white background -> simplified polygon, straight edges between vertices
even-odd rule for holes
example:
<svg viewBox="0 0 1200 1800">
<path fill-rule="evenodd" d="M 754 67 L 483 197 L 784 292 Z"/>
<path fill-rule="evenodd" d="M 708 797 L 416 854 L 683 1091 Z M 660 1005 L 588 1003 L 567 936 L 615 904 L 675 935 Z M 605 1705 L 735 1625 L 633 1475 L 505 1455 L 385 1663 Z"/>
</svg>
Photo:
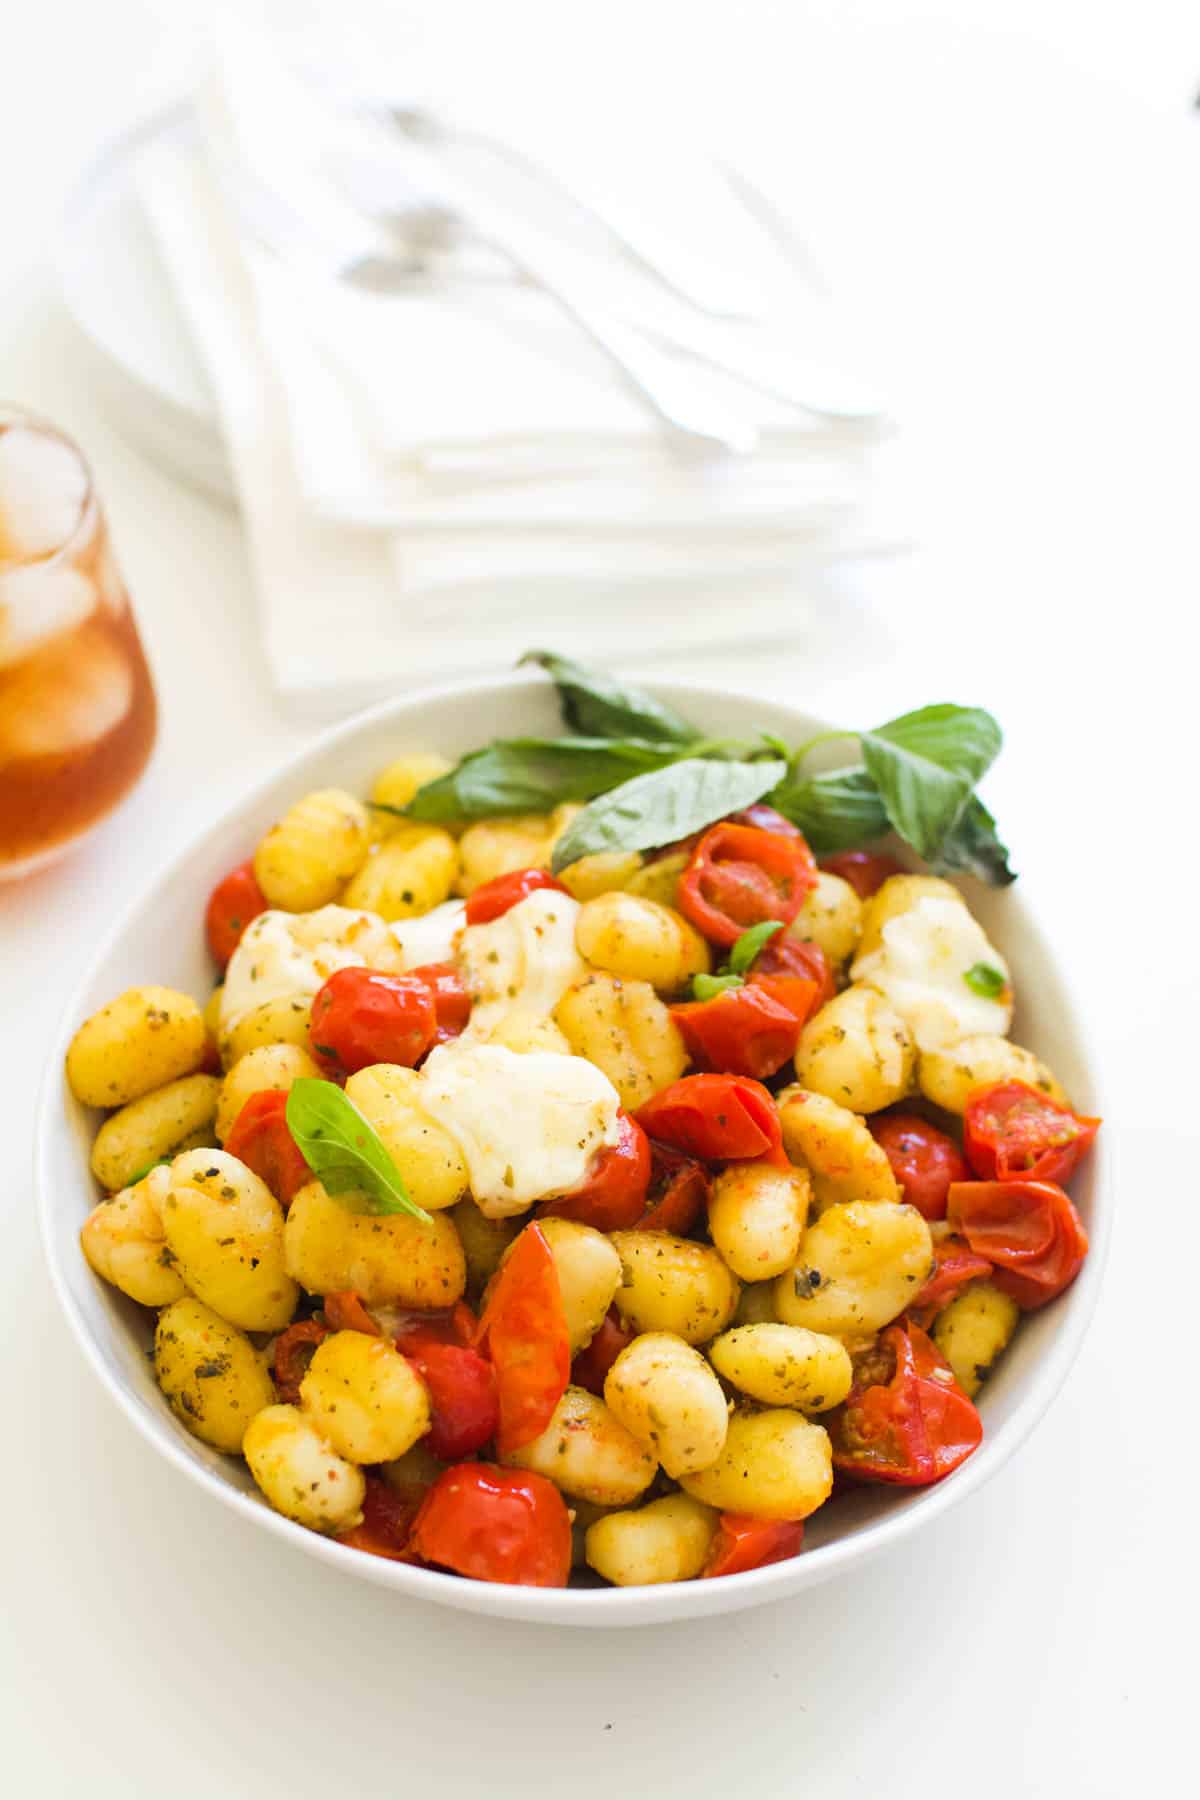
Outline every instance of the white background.
<svg viewBox="0 0 1200 1800">
<path fill-rule="evenodd" d="M 256 658 L 252 595 L 235 518 L 149 466 L 96 410 L 42 271 L 57 208 L 91 148 L 187 62 L 202 9 L 163 0 L 6 0 L 0 11 L 0 393 L 42 409 L 78 435 L 94 464 L 161 687 L 164 729 L 152 772 L 116 822 L 58 871 L 0 894 L 6 1194 L 0 1267 L 4 1410 L 0 1753 L 13 1795 L 321 1795 L 343 1792 L 604 1796 L 658 1793 L 918 1797 L 955 1785 L 974 1795 L 1120 1796 L 1188 1785 L 1195 1565 L 1195 1334 L 1187 1319 L 1197 1255 L 1193 1037 L 1198 988 L 1193 899 L 1200 297 L 1200 21 L 1193 5 L 1104 0 L 798 0 L 782 5 L 432 6 L 416 22 L 504 80 L 549 79 L 561 53 L 612 85 L 616 129 L 624 78 L 704 102 L 785 191 L 803 195 L 814 236 L 874 330 L 914 447 L 916 555 L 851 571 L 806 595 L 795 638 L 773 657 L 705 669 L 861 723 L 943 696 L 993 705 L 1010 740 L 988 795 L 1087 1007 L 1119 1158 L 1121 1213 L 1101 1312 L 1068 1385 L 1029 1445 L 989 1489 L 890 1558 L 785 1606 L 673 1629 L 561 1635 L 418 1608 L 322 1569 L 211 1506 L 132 1435 L 84 1369 L 55 1310 L 36 1241 L 28 1174 L 31 1109 L 46 1039 L 90 943 L 152 868 L 302 736 L 274 710 Z"/>
</svg>

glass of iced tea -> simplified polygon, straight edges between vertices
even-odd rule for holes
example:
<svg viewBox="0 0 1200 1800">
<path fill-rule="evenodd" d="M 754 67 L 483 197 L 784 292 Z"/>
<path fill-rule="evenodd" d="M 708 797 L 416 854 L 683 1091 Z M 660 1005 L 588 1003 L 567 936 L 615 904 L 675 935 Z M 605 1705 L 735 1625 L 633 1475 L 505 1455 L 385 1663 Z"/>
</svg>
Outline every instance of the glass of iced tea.
<svg viewBox="0 0 1200 1800">
<path fill-rule="evenodd" d="M 86 461 L 71 440 L 35 416 L 0 406 L 0 879 L 17 876 L 53 859 L 104 818 L 138 780 L 150 754 L 156 734 L 156 703 L 153 685 Z"/>
</svg>

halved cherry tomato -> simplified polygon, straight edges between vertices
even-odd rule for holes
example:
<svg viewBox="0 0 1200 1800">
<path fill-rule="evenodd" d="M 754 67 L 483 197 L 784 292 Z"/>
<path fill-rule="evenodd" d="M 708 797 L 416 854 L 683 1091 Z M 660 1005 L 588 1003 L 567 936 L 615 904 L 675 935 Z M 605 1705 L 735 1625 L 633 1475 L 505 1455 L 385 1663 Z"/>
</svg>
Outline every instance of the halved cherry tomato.
<svg viewBox="0 0 1200 1800">
<path fill-rule="evenodd" d="M 782 983 L 786 991 L 803 987 L 809 1003 L 816 994 L 816 985 L 783 977 L 767 978 L 752 984 L 726 989 L 709 1000 L 674 1005 L 669 1009 L 693 1061 L 702 1068 L 761 1080 L 777 1072 L 794 1053 L 803 1021 L 767 984 Z"/>
<path fill-rule="evenodd" d="M 837 875 L 852 885 L 860 898 L 865 899 L 874 894 L 886 879 L 904 872 L 903 867 L 895 858 L 885 854 L 859 850 L 847 850 L 822 857 L 820 863 L 821 869 Z"/>
<path fill-rule="evenodd" d="M 229 872 L 213 889 L 206 906 L 205 925 L 207 939 L 212 956 L 222 968 L 226 965 L 236 948 L 247 925 L 269 907 L 255 876 L 252 861 L 246 861 Z"/>
<path fill-rule="evenodd" d="M 280 1400 L 292 1404 L 298 1404 L 300 1384 L 316 1347 L 328 1334 L 327 1327 L 314 1318 L 293 1322 L 276 1338 L 273 1355 L 274 1380 Z"/>
<path fill-rule="evenodd" d="M 597 1151 L 583 1181 L 570 1193 L 550 1199 L 540 1207 L 541 1214 L 566 1218 L 606 1232 L 630 1227 L 638 1222 L 643 1212 L 651 1175 L 651 1151 L 646 1135 L 638 1123 L 622 1108 L 619 1113 L 620 1136 L 617 1143 Z"/>
<path fill-rule="evenodd" d="M 1011 1080 L 976 1091 L 968 1101 L 964 1117 L 964 1147 L 972 1172 L 982 1180 L 1024 1179 L 1065 1184 L 1093 1143 L 1102 1120 L 1079 1115 L 1023 1081 Z"/>
<path fill-rule="evenodd" d="M 747 825 L 782 835 L 796 837 L 802 836 L 799 828 L 772 807 L 764 802 L 759 802 L 729 816 L 729 822 Z"/>
<path fill-rule="evenodd" d="M 501 1457 L 533 1440 L 545 1429 L 568 1383 L 570 1372 L 569 1340 L 564 1304 L 557 1269 L 546 1237 L 535 1223 L 522 1230 L 495 1278 L 477 1332 L 476 1347 L 485 1347 L 496 1373 L 500 1419 L 496 1434 L 497 1449 Z"/>
<path fill-rule="evenodd" d="M 869 1129 L 887 1157 L 905 1200 L 931 1221 L 944 1219 L 950 1184 L 967 1179 L 967 1166 L 953 1138 L 918 1115 L 898 1112 L 881 1114 L 867 1120 Z"/>
<path fill-rule="evenodd" d="M 679 882 L 678 905 L 695 927 L 714 944 L 730 947 L 748 927 L 770 920 L 780 920 L 785 924 L 795 917 L 806 895 L 816 884 L 817 868 L 804 837 L 762 830 L 756 827 L 722 822 L 709 829 L 699 841 Z"/>
<path fill-rule="evenodd" d="M 1088 1240 L 1082 1221 L 1065 1191 L 1055 1183 L 1014 1180 L 998 1182 L 962 1182 L 950 1188 L 947 1217 L 952 1227 L 962 1235 L 973 1250 L 996 1266 L 991 1279 L 1023 1309 L 1034 1310 L 1057 1296 L 1075 1279 L 1087 1254 Z"/>
<path fill-rule="evenodd" d="M 474 1346 L 479 1327 L 478 1320 L 466 1302 L 458 1301 L 451 1308 L 430 1310 L 408 1310 L 398 1315 L 389 1311 L 388 1318 L 393 1321 L 388 1328 L 397 1346 L 404 1350 L 406 1337 L 416 1334 L 433 1339 L 440 1343 L 470 1348 Z"/>
<path fill-rule="evenodd" d="M 803 1521 L 778 1521 L 725 1512 L 720 1515 L 718 1526 L 702 1575 L 711 1578 L 743 1573 L 793 1556 L 800 1550 L 804 1529 Z"/>
<path fill-rule="evenodd" d="M 469 1021 L 472 1005 L 471 998 L 454 963 L 439 963 L 421 966 L 407 972 L 413 978 L 425 982 L 432 992 L 436 1019 L 435 1046 L 460 1035 Z"/>
<path fill-rule="evenodd" d="M 453 1461 L 476 1453 L 494 1437 L 499 1419 L 499 1405 L 495 1372 L 490 1364 L 473 1349 L 443 1341 L 433 1333 L 411 1329 L 396 1339 L 405 1357 L 412 1361 L 429 1391 L 432 1424 L 424 1441 L 433 1454 L 444 1461 Z"/>
<path fill-rule="evenodd" d="M 935 1268 L 907 1309 L 907 1316 L 925 1331 L 933 1320 L 962 1287 L 974 1280 L 991 1276 L 992 1264 L 971 1249 L 963 1238 L 951 1235 L 943 1238 L 934 1244 Z"/>
<path fill-rule="evenodd" d="M 394 1560 L 412 1562 L 419 1560 L 410 1548 L 411 1530 L 421 1502 L 397 1492 L 385 1481 L 376 1476 L 366 1475 L 362 1523 L 348 1531 L 337 1535 L 336 1541 L 344 1546 Z"/>
<path fill-rule="evenodd" d="M 571 1369 L 571 1382 L 603 1398 L 604 1383 L 607 1375 L 618 1355 L 632 1341 L 635 1334 L 624 1326 L 614 1306 L 610 1308 L 597 1332 L 586 1346 L 574 1358 Z"/>
<path fill-rule="evenodd" d="M 746 1160 L 766 1157 L 777 1162 L 784 1161 L 779 1117 L 772 1095 L 761 1083 L 744 1077 L 720 1074 L 700 1074 L 683 1077 L 660 1092 L 638 1110 L 638 1121 L 649 1135 L 694 1157 L 707 1160 Z"/>
<path fill-rule="evenodd" d="M 467 900 L 465 914 L 468 925 L 476 925 L 490 922 L 501 916 L 532 893 L 542 889 L 551 889 L 565 894 L 569 891 L 546 868 L 528 868 L 503 874 L 477 887 Z"/>
<path fill-rule="evenodd" d="M 712 1186 L 711 1177 L 704 1164 L 663 1143 L 651 1141 L 652 1173 L 646 1209 L 637 1222 L 637 1229 L 664 1231 L 677 1236 L 687 1236 L 707 1208 Z"/>
<path fill-rule="evenodd" d="M 940 1479 L 957 1467 L 979 1446 L 983 1426 L 976 1408 L 958 1386 L 949 1368 L 923 1330 L 911 1322 L 892 1326 L 882 1334 L 881 1347 L 894 1361 L 894 1373 L 886 1383 L 856 1384 L 845 1403 L 823 1418 L 832 1440 L 834 1467 L 860 1479 L 907 1486 L 927 1485 Z"/>
<path fill-rule="evenodd" d="M 313 1055 L 325 1074 L 342 1078 L 377 1062 L 413 1067 L 432 1045 L 438 1028 L 434 994 L 427 982 L 413 975 L 389 975 L 365 967 L 337 970 L 319 989 L 312 1003 L 310 1042 Z"/>
<path fill-rule="evenodd" d="M 413 1549 L 426 1561 L 475 1579 L 512 1585 L 564 1587 L 569 1577 L 572 1551 L 571 1526 L 565 1502 L 555 1485 L 537 1474 L 480 1463 L 462 1463 L 444 1471 L 426 1495 L 414 1522 L 410 1540 Z"/>
<path fill-rule="evenodd" d="M 751 965 L 749 980 L 752 984 L 780 978 L 801 979 L 813 982 L 817 990 L 809 1014 L 816 1012 L 836 996 L 837 989 L 830 963 L 824 952 L 815 943 L 797 940 L 781 932 L 769 939 Z"/>
<path fill-rule="evenodd" d="M 322 1300 L 322 1310 L 327 1324 L 332 1331 L 350 1330 L 372 1335 L 381 1335 L 379 1324 L 367 1309 L 360 1296 L 353 1289 L 325 1295 Z"/>
<path fill-rule="evenodd" d="M 313 1179 L 313 1173 L 295 1142 L 286 1121 L 287 1094 L 276 1090 L 262 1090 L 250 1096 L 239 1112 L 224 1146 L 226 1151 L 243 1163 L 262 1179 L 286 1211 L 296 1193 Z"/>
</svg>

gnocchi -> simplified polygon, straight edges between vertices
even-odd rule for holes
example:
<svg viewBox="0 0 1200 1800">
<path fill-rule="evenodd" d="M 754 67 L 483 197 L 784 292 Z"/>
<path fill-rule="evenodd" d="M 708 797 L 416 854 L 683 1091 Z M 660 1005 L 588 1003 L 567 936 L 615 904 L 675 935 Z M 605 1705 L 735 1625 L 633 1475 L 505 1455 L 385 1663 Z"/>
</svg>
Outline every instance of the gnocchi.
<svg viewBox="0 0 1200 1800">
<path fill-rule="evenodd" d="M 714 1508 L 765 1519 L 795 1520 L 806 1518 L 828 1498 L 833 1482 L 832 1449 L 826 1430 L 792 1409 L 772 1408 L 760 1412 L 736 1411 L 730 1420 L 724 1448 L 716 1461 L 704 1470 L 681 1477 L 680 1486 L 695 1499 Z"/>
<path fill-rule="evenodd" d="M 607 1506 L 627 1506 L 648 1488 L 657 1470 L 656 1460 L 613 1414 L 605 1402 L 580 1387 L 568 1386 L 544 1431 L 537 1438 L 501 1458 L 507 1466 L 529 1470 L 550 1480 L 566 1495 Z"/>
<path fill-rule="evenodd" d="M 774 1298 L 777 1317 L 782 1323 L 850 1339 L 862 1339 L 882 1329 L 905 1310 L 933 1269 L 932 1241 L 928 1225 L 914 1207 L 890 1202 L 849 1202 L 830 1206 L 806 1232 L 796 1267 L 777 1279 Z"/>
<path fill-rule="evenodd" d="M 163 1086 L 199 1070 L 206 1056 L 207 1038 L 203 1012 L 190 996 L 166 987 L 150 986 L 130 989 L 86 1020 L 72 1038 L 66 1057 L 67 1080 L 74 1097 L 84 1105 L 109 1108 L 122 1107 Z"/>
<path fill-rule="evenodd" d="M 616 1510 L 588 1525 L 584 1551 L 588 1566 L 616 1586 L 637 1586 L 696 1579 L 703 1571 L 716 1532 L 718 1515 L 709 1507 L 683 1493 L 665 1496 L 635 1510 Z"/>
<path fill-rule="evenodd" d="M 91 1155 L 91 1170 L 102 1186 L 114 1192 L 137 1180 L 142 1173 L 200 1135 L 201 1142 L 214 1126 L 221 1083 L 209 1074 L 195 1074 L 178 1079 L 128 1104 L 105 1120 L 97 1134 Z"/>
<path fill-rule="evenodd" d="M 582 905 L 576 927 L 576 942 L 580 955 L 594 968 L 627 980 L 644 981 L 659 992 L 674 993 L 686 986 L 693 976 L 711 969 L 711 950 L 697 930 L 678 912 L 655 901 L 622 892 L 610 892 Z"/>
<path fill-rule="evenodd" d="M 643 1332 L 618 1355 L 604 1382 L 604 1399 L 611 1412 L 660 1463 L 666 1474 L 676 1479 L 711 1465 L 720 1453 L 726 1438 L 728 1411 L 724 1393 L 709 1361 L 681 1338 L 665 1332 Z"/>
<path fill-rule="evenodd" d="M 703 1344 L 719 1333 L 731 1321 L 737 1306 L 740 1284 L 716 1249 L 661 1231 L 624 1230 L 611 1233 L 611 1240 L 620 1257 L 622 1272 L 614 1303 L 624 1322 L 636 1332 L 671 1332 L 690 1344 Z"/>
<path fill-rule="evenodd" d="M 799 1168 L 781 1169 L 762 1162 L 730 1163 L 714 1180 L 707 1210 L 712 1241 L 729 1268 L 741 1280 L 758 1283 L 780 1274 L 794 1262 L 807 1219 L 811 1196 L 811 1183 L 806 1171 Z"/>
<path fill-rule="evenodd" d="M 949 1113 L 961 1115 L 975 1089 L 1013 1080 L 1022 1081 L 1040 1090 L 1056 1101 L 1068 1104 L 1063 1088 L 1051 1071 L 1033 1053 L 999 1036 L 984 1035 L 963 1039 L 949 1048 L 924 1053 L 918 1058 L 917 1077 L 919 1089 L 926 1098 Z"/>
<path fill-rule="evenodd" d="M 342 905 L 373 912 L 386 921 L 422 916 L 450 898 L 458 874 L 459 848 L 451 835 L 438 827 L 416 823 L 401 823 L 380 843 L 373 846 L 341 895 Z"/>
<path fill-rule="evenodd" d="M 571 1053 L 588 1058 L 608 1076 L 626 1108 L 633 1111 L 684 1073 L 689 1062 L 683 1038 L 670 1013 L 649 982 L 595 973 L 565 992 L 553 1015 Z"/>
<path fill-rule="evenodd" d="M 786 1407 L 805 1413 L 826 1411 L 844 1401 L 852 1384 L 852 1362 L 844 1345 L 838 1337 L 787 1324 L 764 1322 L 737 1326 L 714 1341 L 708 1353 L 715 1370 L 743 1394 L 767 1406 Z"/>
<path fill-rule="evenodd" d="M 887 1156 L 859 1116 L 827 1096 L 791 1086 L 780 1093 L 777 1100 L 784 1145 L 791 1160 L 809 1171 L 817 1211 L 845 1201 L 898 1201 L 901 1193 Z"/>
<path fill-rule="evenodd" d="M 406 1214 L 379 1216 L 366 1210 L 367 1196 L 350 1194 L 335 1199 L 315 1180 L 294 1195 L 284 1227 L 284 1263 L 291 1279 L 315 1295 L 354 1290 L 367 1305 L 392 1303 L 421 1310 L 451 1306 L 462 1297 L 467 1277 L 462 1247 L 453 1224 L 445 1212 L 433 1214 L 430 1226 Z"/>
<path fill-rule="evenodd" d="M 291 1321 L 298 1298 L 298 1287 L 285 1268 L 282 1206 L 260 1178 L 233 1157 L 219 1150 L 190 1150 L 173 1159 L 162 1211 L 166 1242 L 187 1289 L 227 1322 L 249 1331 L 276 1331 Z"/>
<path fill-rule="evenodd" d="M 154 1372 L 159 1385 L 173 1411 L 190 1433 L 220 1451 L 240 1453 L 246 1434 L 254 1420 L 275 1401 L 275 1391 L 264 1360 L 248 1336 L 194 1297 L 184 1296 L 165 1306 L 159 1317 L 154 1340 Z"/>
<path fill-rule="evenodd" d="M 805 1025 L 795 1052 L 795 1074 L 803 1089 L 821 1094 L 856 1113 L 870 1113 L 892 1105 L 911 1090 L 915 1064 L 914 1044 L 906 1023 L 881 995 L 871 989 L 853 984 L 828 1003 Z"/>
<path fill-rule="evenodd" d="M 367 811 L 361 801 L 342 789 L 314 791 L 294 804 L 258 845 L 253 860 L 255 877 L 270 906 L 294 913 L 310 912 L 334 901 L 345 883 L 358 871 L 366 856 L 369 840 Z"/>
</svg>

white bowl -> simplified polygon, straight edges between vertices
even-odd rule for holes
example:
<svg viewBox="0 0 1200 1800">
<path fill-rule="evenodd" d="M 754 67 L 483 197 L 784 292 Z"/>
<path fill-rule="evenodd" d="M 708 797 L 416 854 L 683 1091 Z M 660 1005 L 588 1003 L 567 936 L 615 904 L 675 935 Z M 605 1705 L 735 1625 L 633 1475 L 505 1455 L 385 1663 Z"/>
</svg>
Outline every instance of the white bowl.
<svg viewBox="0 0 1200 1800">
<path fill-rule="evenodd" d="M 50 1057 L 36 1130 L 36 1178 L 45 1248 L 55 1286 L 73 1331 L 97 1376 L 136 1428 L 174 1465 L 213 1496 L 304 1551 L 356 1577 L 412 1596 L 479 1613 L 557 1625 L 616 1626 L 716 1614 L 781 1599 L 856 1566 L 956 1505 L 1000 1468 L 1043 1414 L 1079 1350 L 1101 1279 L 1112 1210 L 1103 1135 L 1072 1190 L 1091 1236 L 1091 1254 L 1069 1292 L 1025 1321 L 982 1397 L 984 1444 L 959 1471 L 927 1491 L 862 1488 L 814 1515 L 800 1556 L 755 1572 L 722 1579 L 642 1588 L 543 1590 L 478 1583 L 354 1552 L 297 1526 L 265 1506 L 243 1465 L 207 1448 L 181 1430 L 164 1403 L 146 1361 L 152 1317 L 92 1274 L 79 1249 L 78 1229 L 97 1197 L 87 1161 L 97 1119 L 68 1095 L 62 1071 L 67 1042 L 80 1021 L 126 987 L 156 980 L 204 997 L 213 983 L 200 918 L 214 881 L 243 857 L 291 801 L 311 788 L 337 784 L 364 793 L 377 768 L 404 751 L 428 748 L 458 755 L 496 736 L 558 731 L 554 691 L 543 677 L 530 675 L 432 690 L 383 705 L 315 739 L 152 881 L 107 938 L 73 997 Z M 1054 1067 L 1077 1106 L 1094 1114 L 1099 1099 L 1056 963 L 1015 889 L 990 890 L 966 881 L 970 904 L 1012 965 L 1019 1002 L 1015 1033 Z M 796 709 L 693 684 L 658 683 L 653 691 L 716 735 L 769 731 L 798 743 L 828 724 Z"/>
</svg>

